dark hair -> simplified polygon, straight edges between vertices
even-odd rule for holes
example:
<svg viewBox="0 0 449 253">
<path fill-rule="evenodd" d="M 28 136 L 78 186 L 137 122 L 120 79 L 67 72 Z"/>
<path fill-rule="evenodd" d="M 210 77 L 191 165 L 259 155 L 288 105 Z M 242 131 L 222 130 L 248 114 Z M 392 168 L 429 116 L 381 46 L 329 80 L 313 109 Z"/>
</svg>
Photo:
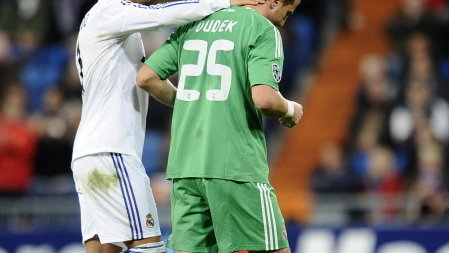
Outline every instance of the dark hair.
<svg viewBox="0 0 449 253">
<path fill-rule="evenodd" d="M 293 4 L 296 0 L 283 0 L 283 5 L 286 6 L 284 5 L 289 5 Z"/>
</svg>

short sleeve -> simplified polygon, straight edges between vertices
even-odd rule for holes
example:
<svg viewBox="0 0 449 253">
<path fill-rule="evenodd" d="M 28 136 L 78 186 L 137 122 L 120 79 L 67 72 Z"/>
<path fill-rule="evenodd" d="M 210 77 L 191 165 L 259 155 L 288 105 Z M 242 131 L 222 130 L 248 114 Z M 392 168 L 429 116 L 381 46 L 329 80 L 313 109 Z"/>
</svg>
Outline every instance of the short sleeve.
<svg viewBox="0 0 449 253">
<path fill-rule="evenodd" d="M 252 46 L 250 47 L 248 63 L 248 75 L 251 86 L 258 85 L 267 85 L 279 91 L 279 82 L 281 81 L 283 64 L 283 53 L 282 40 L 279 31 L 272 25 L 259 35 Z"/>
<path fill-rule="evenodd" d="M 163 45 L 158 49 L 146 60 L 145 64 L 155 71 L 162 79 L 165 79 L 172 75 L 178 71 L 178 57 L 179 41 L 179 37 L 182 27 L 177 29 Z"/>
</svg>

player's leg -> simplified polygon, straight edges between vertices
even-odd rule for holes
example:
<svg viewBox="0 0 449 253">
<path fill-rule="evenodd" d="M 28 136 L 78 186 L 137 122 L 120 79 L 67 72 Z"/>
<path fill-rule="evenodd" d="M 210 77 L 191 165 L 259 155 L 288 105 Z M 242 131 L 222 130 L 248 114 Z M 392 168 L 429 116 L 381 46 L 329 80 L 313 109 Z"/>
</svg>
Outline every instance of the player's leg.
<svg viewBox="0 0 449 253">
<path fill-rule="evenodd" d="M 112 153 L 103 153 L 78 159 L 74 163 L 74 176 L 81 182 L 80 187 L 82 189 L 85 201 L 91 214 L 93 226 L 102 244 L 101 253 L 110 253 L 119 252 L 129 248 L 141 247 L 135 251 L 154 252 L 165 252 L 165 247 L 162 240 L 157 212 L 148 177 L 140 160 L 136 157 Z"/>
<path fill-rule="evenodd" d="M 123 248 L 119 246 L 115 246 L 117 245 L 106 243 L 108 244 L 101 244 L 100 251 L 100 253 L 118 253 L 123 251 Z"/>
<path fill-rule="evenodd" d="M 173 181 L 171 196 L 171 209 L 172 231 L 168 239 L 168 247 L 173 249 L 177 252 L 189 252 L 202 253 L 217 252 L 217 247 L 212 225 L 212 221 L 207 201 L 203 196 L 204 190 L 197 183 L 199 179 L 177 179 Z"/>
<path fill-rule="evenodd" d="M 97 235 L 94 236 L 94 237 L 85 241 L 84 244 L 86 252 L 87 253 L 100 253 L 101 248 L 101 244 L 99 239 Z"/>
<path fill-rule="evenodd" d="M 101 253 L 101 243 L 99 239 L 96 231 L 93 224 L 93 218 L 90 211 L 89 212 L 89 207 L 86 203 L 85 196 L 83 193 L 81 185 L 84 183 L 80 181 L 76 174 L 74 170 L 74 178 L 76 190 L 78 196 L 80 208 L 81 227 L 83 242 L 85 249 L 86 253 Z M 74 169 L 77 166 L 73 166 Z M 74 164 L 77 162 L 75 160 Z"/>
<path fill-rule="evenodd" d="M 151 237 L 140 240 L 128 241 L 130 242 L 125 242 L 125 245 L 129 248 L 131 248 L 139 246 L 145 244 L 149 244 L 148 247 L 158 245 L 158 243 L 159 243 L 163 241 L 161 236 L 157 236 L 155 237 Z"/>
<path fill-rule="evenodd" d="M 290 251 L 287 239 L 286 229 L 283 218 L 281 214 L 273 188 L 269 184 L 261 183 L 249 183 L 215 179 L 203 179 L 214 226 L 215 234 L 220 251 L 225 252 L 247 251 L 254 252 L 277 252 L 286 253 Z"/>
<path fill-rule="evenodd" d="M 129 250 L 126 252 L 139 253 L 165 253 L 166 251 L 165 243 L 163 241 L 161 236 L 157 236 L 155 237 L 151 237 L 140 240 L 135 240 L 123 243 L 127 246 L 125 247 Z"/>
<path fill-rule="evenodd" d="M 146 238 L 141 240 L 137 240 L 123 243 L 118 243 L 112 244 L 108 243 L 102 245 L 97 235 L 92 238 L 84 242 L 86 253 L 115 253 L 125 251 L 123 250 L 128 249 L 133 252 L 146 252 L 161 253 L 166 252 L 164 244 L 161 236 Z"/>
<path fill-rule="evenodd" d="M 130 217 L 130 223 L 131 233 L 134 239 L 122 242 L 130 252 L 146 252 L 161 253 L 166 252 L 165 244 L 162 239 L 159 224 L 159 220 L 153 195 L 150 184 L 150 181 L 140 160 L 133 157 L 120 154 L 111 154 L 111 160 L 112 158 L 118 177 L 122 180 L 121 189 L 124 201 L 129 203 L 127 212 Z"/>
</svg>

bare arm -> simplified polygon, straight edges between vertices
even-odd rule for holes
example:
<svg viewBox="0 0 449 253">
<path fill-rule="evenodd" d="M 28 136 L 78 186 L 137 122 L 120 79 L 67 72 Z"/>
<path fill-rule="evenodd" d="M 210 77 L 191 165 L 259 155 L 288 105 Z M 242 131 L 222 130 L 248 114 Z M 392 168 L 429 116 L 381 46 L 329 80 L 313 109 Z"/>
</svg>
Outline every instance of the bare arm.
<svg viewBox="0 0 449 253">
<path fill-rule="evenodd" d="M 136 82 L 138 86 L 147 92 L 153 97 L 163 104 L 173 107 L 174 105 L 177 90 L 169 80 L 163 80 L 158 76 L 156 72 L 146 65 L 143 65 L 140 69 L 138 73 Z"/>
<path fill-rule="evenodd" d="M 266 85 L 257 85 L 252 87 L 252 99 L 256 106 L 265 116 L 275 118 L 279 118 L 282 125 L 286 127 L 292 127 L 298 124 L 303 114 L 303 110 L 302 105 L 295 102 L 286 100 L 280 93 L 271 87 Z"/>
</svg>

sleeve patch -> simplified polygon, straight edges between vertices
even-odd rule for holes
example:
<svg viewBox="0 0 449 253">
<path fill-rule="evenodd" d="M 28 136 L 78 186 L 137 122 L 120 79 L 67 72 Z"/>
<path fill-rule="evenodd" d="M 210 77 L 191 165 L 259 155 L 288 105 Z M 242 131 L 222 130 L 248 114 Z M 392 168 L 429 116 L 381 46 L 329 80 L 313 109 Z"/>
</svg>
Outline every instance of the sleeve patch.
<svg viewBox="0 0 449 253">
<path fill-rule="evenodd" d="M 276 63 L 273 63 L 272 66 L 272 70 L 273 76 L 275 80 L 275 81 L 279 83 L 281 80 L 282 76 L 282 72 L 279 67 Z"/>
</svg>

